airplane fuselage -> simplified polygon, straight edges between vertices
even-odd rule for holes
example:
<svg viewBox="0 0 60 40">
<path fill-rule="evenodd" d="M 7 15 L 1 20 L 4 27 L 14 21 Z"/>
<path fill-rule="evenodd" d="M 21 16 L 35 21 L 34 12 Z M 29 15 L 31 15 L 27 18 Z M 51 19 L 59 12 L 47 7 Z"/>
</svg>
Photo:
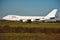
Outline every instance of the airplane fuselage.
<svg viewBox="0 0 60 40">
<path fill-rule="evenodd" d="M 57 11 L 57 9 L 55 9 L 47 15 L 45 16 L 24 16 L 12 15 L 8 15 L 2 18 L 5 20 L 17 21 L 21 21 L 22 20 L 24 22 L 29 21 L 27 20 L 34 21 L 42 21 L 50 19 L 54 19 Z"/>
</svg>

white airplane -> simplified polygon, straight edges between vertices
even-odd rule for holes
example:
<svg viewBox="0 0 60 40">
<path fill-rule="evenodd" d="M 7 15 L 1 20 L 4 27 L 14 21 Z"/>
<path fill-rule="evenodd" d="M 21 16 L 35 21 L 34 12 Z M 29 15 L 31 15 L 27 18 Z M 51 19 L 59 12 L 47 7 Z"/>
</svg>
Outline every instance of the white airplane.
<svg viewBox="0 0 60 40">
<path fill-rule="evenodd" d="M 2 19 L 6 20 L 15 21 L 21 21 L 25 22 L 29 21 L 33 22 L 34 21 L 42 21 L 50 19 L 54 19 L 56 17 L 57 9 L 55 9 L 48 14 L 49 15 L 43 16 L 24 16 L 12 15 L 8 15 L 2 18 Z"/>
</svg>

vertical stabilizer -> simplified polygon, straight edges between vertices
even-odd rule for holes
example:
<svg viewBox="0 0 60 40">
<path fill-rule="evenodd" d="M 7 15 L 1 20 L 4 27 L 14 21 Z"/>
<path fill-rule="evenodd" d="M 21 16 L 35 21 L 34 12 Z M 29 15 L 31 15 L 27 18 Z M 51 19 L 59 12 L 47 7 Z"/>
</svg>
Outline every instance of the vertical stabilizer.
<svg viewBox="0 0 60 40">
<path fill-rule="evenodd" d="M 54 10 L 50 12 L 47 16 L 44 17 L 46 18 L 50 18 L 55 17 L 56 13 L 57 13 L 57 9 L 54 9 Z"/>
</svg>

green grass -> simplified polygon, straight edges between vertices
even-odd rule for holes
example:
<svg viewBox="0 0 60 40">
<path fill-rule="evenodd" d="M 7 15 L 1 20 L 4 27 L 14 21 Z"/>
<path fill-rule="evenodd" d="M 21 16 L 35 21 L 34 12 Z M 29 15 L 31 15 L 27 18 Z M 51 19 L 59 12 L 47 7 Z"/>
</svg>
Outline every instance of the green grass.
<svg viewBox="0 0 60 40">
<path fill-rule="evenodd" d="M 48 28 L 60 28 L 60 23 L 33 23 L 35 22 L 31 23 L 26 23 L 18 22 L 6 21 L 2 22 L 4 21 L 0 22 L 0 26 L 10 25 L 8 26 L 13 27 L 29 27 L 27 28 L 37 27 L 42 28 L 40 27 L 45 28 L 43 27 Z"/>
</svg>

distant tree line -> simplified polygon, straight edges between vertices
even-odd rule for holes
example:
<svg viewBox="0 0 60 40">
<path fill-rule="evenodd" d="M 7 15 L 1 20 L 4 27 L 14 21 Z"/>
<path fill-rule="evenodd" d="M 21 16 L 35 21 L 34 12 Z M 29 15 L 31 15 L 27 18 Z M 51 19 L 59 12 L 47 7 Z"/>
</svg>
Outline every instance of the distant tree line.
<svg viewBox="0 0 60 40">
<path fill-rule="evenodd" d="M 60 20 L 55 20 L 57 21 L 48 21 L 45 23 L 60 23 Z M 44 20 L 44 22 L 45 22 L 45 21 Z"/>
</svg>

